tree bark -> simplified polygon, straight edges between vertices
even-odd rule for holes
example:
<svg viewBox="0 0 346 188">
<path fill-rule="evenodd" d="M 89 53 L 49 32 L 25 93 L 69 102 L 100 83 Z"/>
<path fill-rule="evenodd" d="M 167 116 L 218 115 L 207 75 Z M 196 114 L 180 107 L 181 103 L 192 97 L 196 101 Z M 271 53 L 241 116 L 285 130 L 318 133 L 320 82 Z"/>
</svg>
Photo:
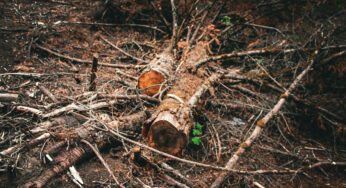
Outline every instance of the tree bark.
<svg viewBox="0 0 346 188">
<path fill-rule="evenodd" d="M 189 134 L 193 121 L 191 113 L 191 109 L 197 102 L 199 97 L 211 86 L 211 82 L 217 79 L 216 75 L 212 76 L 208 75 L 204 67 L 200 67 L 197 72 L 192 73 L 188 71 L 194 63 L 208 56 L 205 49 L 200 46 L 197 46 L 192 49 L 180 66 L 179 70 L 176 70 L 175 79 L 176 81 L 174 86 L 170 89 L 165 97 L 150 120 L 147 121 L 147 125 L 144 126 L 143 133 L 144 138 L 148 137 L 149 146 L 154 147 L 162 151 L 175 155 L 180 154 L 187 144 L 189 139 Z M 214 80 L 207 79 L 208 77 Z"/>
<path fill-rule="evenodd" d="M 138 82 L 138 86 L 142 91 L 143 89 L 143 94 L 147 95 L 152 96 L 159 92 L 160 90 L 164 89 L 164 85 L 163 84 L 169 77 L 169 76 L 173 74 L 173 70 L 174 58 L 172 53 L 171 52 L 171 47 L 169 47 L 166 49 L 154 59 L 150 62 L 148 68 L 144 70 L 141 76 L 139 77 Z"/>
</svg>

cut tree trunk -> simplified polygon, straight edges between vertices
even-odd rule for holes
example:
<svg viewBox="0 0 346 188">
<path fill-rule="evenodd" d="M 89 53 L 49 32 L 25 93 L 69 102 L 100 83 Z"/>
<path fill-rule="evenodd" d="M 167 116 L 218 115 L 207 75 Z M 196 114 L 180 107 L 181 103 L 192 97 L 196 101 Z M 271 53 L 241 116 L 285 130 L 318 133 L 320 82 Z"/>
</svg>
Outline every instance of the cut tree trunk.
<svg viewBox="0 0 346 188">
<path fill-rule="evenodd" d="M 199 97 L 211 86 L 211 82 L 217 79 L 216 75 L 212 76 L 208 75 L 204 67 L 200 67 L 196 73 L 189 73 L 192 64 L 207 57 L 206 50 L 200 46 L 196 46 L 188 54 L 185 61 L 182 62 L 180 68 L 175 73 L 175 83 L 157 109 L 152 118 L 148 120 L 143 130 L 143 136 L 144 138 L 148 137 L 149 145 L 162 151 L 175 155 L 179 155 L 188 143 L 190 129 L 193 123 L 191 109 L 197 102 Z M 170 77 L 174 77 L 173 73 Z"/>
<path fill-rule="evenodd" d="M 168 78 L 169 76 L 173 74 L 173 70 L 174 58 L 172 53 L 171 52 L 171 47 L 170 47 L 166 49 L 154 59 L 150 62 L 148 68 L 144 70 L 138 81 L 138 86 L 142 91 L 143 89 L 143 94 L 147 95 L 152 96 L 156 94 L 161 90 L 164 89 L 164 83 Z"/>
</svg>

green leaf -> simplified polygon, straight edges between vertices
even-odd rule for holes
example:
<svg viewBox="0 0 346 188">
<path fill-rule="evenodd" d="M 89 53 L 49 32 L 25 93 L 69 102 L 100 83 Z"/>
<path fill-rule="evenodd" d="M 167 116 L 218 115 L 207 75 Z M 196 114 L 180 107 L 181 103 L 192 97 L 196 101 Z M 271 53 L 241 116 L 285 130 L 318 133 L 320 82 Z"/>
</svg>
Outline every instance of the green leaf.
<svg viewBox="0 0 346 188">
<path fill-rule="evenodd" d="M 225 16 L 221 19 L 221 23 L 225 25 L 230 25 L 231 24 L 230 17 L 229 16 Z"/>
<path fill-rule="evenodd" d="M 194 144 L 196 145 L 200 145 L 200 138 L 198 137 L 194 137 L 191 139 Z"/>
<path fill-rule="evenodd" d="M 200 130 L 202 130 L 202 125 L 198 122 L 196 122 L 196 128 Z"/>
<path fill-rule="evenodd" d="M 193 129 L 193 134 L 194 136 L 201 135 L 202 135 L 202 132 L 201 131 L 197 129 Z"/>
</svg>

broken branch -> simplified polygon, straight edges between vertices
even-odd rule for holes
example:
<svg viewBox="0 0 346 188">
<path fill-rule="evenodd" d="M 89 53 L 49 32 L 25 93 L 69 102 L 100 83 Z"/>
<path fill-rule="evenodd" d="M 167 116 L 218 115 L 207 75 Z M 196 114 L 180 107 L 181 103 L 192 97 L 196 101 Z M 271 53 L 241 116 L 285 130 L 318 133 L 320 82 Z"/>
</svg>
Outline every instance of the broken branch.
<svg viewBox="0 0 346 188">
<path fill-rule="evenodd" d="M 262 130 L 271 118 L 276 115 L 286 101 L 287 98 L 290 94 L 295 89 L 298 84 L 306 74 L 311 68 L 314 63 L 314 57 L 318 54 L 318 50 L 315 50 L 312 55 L 308 66 L 303 70 L 301 74 L 297 76 L 297 77 L 286 91 L 282 96 L 287 96 L 285 97 L 280 97 L 279 101 L 277 103 L 272 109 L 271 111 L 267 113 L 265 117 L 258 121 L 256 127 L 251 134 L 245 141 L 238 149 L 229 160 L 226 165 L 225 168 L 230 169 L 234 168 L 234 167 L 237 163 L 240 157 L 245 151 L 246 148 L 250 147 L 253 142 L 260 136 Z M 211 186 L 211 187 L 215 188 L 220 186 L 223 181 L 229 176 L 228 172 L 219 175 L 218 177 Z"/>
</svg>

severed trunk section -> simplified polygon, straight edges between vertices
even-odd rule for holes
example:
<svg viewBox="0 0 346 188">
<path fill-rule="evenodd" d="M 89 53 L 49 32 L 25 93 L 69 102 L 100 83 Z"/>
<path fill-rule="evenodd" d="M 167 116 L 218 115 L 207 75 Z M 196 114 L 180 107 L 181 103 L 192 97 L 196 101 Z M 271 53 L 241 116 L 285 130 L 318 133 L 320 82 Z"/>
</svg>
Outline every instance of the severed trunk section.
<svg viewBox="0 0 346 188">
<path fill-rule="evenodd" d="M 197 103 L 196 97 L 196 93 L 198 94 L 197 98 L 199 98 L 203 92 L 211 86 L 211 85 L 205 70 L 201 67 L 196 73 L 191 73 L 187 71 L 194 62 L 207 57 L 206 51 L 201 46 L 196 46 L 188 55 L 182 63 L 180 69 L 176 71 L 176 81 L 174 86 L 170 89 L 152 117 L 152 118 L 146 122 L 151 125 L 144 126 L 143 132 L 143 136 L 148 138 L 149 146 L 154 147 L 162 151 L 175 155 L 180 154 L 187 144 L 189 139 L 189 134 L 193 121 L 191 111 L 192 107 Z M 203 89 L 202 93 L 198 91 Z"/>
<path fill-rule="evenodd" d="M 138 83 L 138 87 L 143 90 L 143 94 L 145 94 L 151 96 L 155 95 L 157 93 L 164 88 L 163 84 L 168 78 L 172 73 L 173 66 L 174 60 L 172 52 L 171 54 L 171 49 L 170 47 L 166 49 L 154 59 L 149 63 L 149 67 L 143 71 L 143 73 L 139 78 Z"/>
</svg>

